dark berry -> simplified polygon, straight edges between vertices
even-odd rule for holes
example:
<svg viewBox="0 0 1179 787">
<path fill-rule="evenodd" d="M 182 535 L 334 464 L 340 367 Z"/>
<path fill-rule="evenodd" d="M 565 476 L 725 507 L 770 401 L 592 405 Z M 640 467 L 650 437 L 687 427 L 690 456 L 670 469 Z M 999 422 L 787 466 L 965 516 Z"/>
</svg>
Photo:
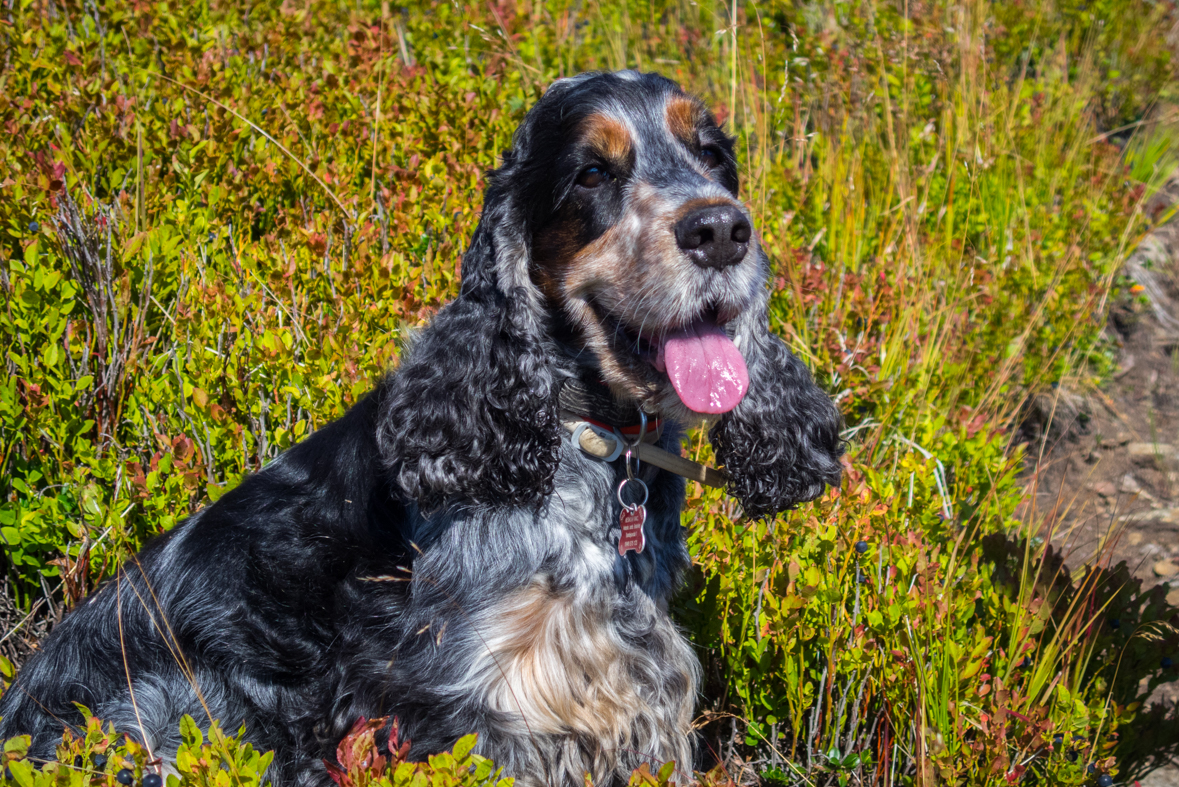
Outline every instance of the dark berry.
<svg viewBox="0 0 1179 787">
<path fill-rule="evenodd" d="M 1160 664 L 1163 669 L 1170 669 L 1173 665 L 1173 660 L 1169 657 L 1165 657 L 1161 659 Z"/>
<path fill-rule="evenodd" d="M 1097 772 L 1096 764 L 1090 763 L 1087 767 L 1087 773 L 1093 774 Z"/>
<path fill-rule="evenodd" d="M 134 780 L 132 771 L 124 768 L 119 771 L 116 775 L 116 781 L 119 783 L 128 787 L 133 784 Z"/>
<path fill-rule="evenodd" d="M 29 233 L 37 233 L 40 229 L 40 224 L 36 221 L 30 221 L 28 228 Z"/>
<path fill-rule="evenodd" d="M 10 770 L 7 766 L 4 768 L 3 775 L 5 781 L 12 781 L 13 777 Z"/>
<path fill-rule="evenodd" d="M 1063 734 L 1056 734 L 1053 739 L 1053 745 L 1059 746 L 1063 744 L 1064 738 Z"/>
<path fill-rule="evenodd" d="M 1098 787 L 1111 787 L 1114 783 L 1114 779 L 1108 774 L 1102 774 L 1097 780 Z"/>
<path fill-rule="evenodd" d="M 143 776 L 142 781 L 142 787 L 162 787 L 163 783 L 162 777 L 158 774 L 150 773 Z"/>
<path fill-rule="evenodd" d="M 868 550 L 869 546 L 867 542 L 863 540 L 855 542 L 854 548 L 857 553 L 862 554 Z"/>
<path fill-rule="evenodd" d="M 80 754 L 75 756 L 73 763 L 75 768 L 79 768 L 83 767 L 84 763 L 84 758 Z"/>
<path fill-rule="evenodd" d="M 1111 629 L 1119 629 L 1121 624 L 1119 619 L 1114 618 L 1109 621 L 1109 625 Z"/>
<path fill-rule="evenodd" d="M 1078 755 L 1076 750 L 1070 750 L 1067 754 L 1068 758 L 1070 762 L 1074 762 L 1078 759 Z"/>
<path fill-rule="evenodd" d="M 102 770 L 106 764 L 108 759 L 105 754 L 95 754 L 93 757 L 93 761 L 95 768 Z"/>
</svg>

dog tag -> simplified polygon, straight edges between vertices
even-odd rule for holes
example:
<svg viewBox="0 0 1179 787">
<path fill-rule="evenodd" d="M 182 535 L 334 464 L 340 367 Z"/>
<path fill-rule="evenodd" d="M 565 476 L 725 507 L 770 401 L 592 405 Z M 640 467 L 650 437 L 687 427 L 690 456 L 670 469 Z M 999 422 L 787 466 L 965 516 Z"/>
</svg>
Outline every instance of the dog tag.
<svg viewBox="0 0 1179 787">
<path fill-rule="evenodd" d="M 645 504 L 648 499 L 648 490 L 646 484 L 640 479 L 633 476 L 631 465 L 632 452 L 628 449 L 625 457 L 627 477 L 620 482 L 616 494 L 621 507 L 619 522 L 621 531 L 618 549 L 620 556 L 625 556 L 630 550 L 640 554 L 645 546 L 645 536 L 643 530 L 646 514 Z M 628 503 L 622 493 L 629 484 L 637 485 L 641 493 L 641 499 L 633 503 Z"/>
<path fill-rule="evenodd" d="M 624 507 L 620 514 L 620 520 L 621 534 L 618 546 L 619 555 L 624 556 L 630 551 L 641 553 L 645 546 L 645 536 L 643 529 L 646 516 L 645 505 L 638 505 L 633 507 Z"/>
</svg>

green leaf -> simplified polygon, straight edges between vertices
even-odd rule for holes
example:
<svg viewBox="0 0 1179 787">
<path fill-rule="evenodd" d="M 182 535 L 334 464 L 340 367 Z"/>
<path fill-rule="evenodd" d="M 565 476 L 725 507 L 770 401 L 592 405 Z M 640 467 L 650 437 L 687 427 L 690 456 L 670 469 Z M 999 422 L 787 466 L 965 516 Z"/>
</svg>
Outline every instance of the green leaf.
<svg viewBox="0 0 1179 787">
<path fill-rule="evenodd" d="M 28 750 L 31 745 L 31 735 L 19 735 L 4 741 L 3 750 L 5 754 L 10 754 L 14 753 L 22 757 L 26 755 Z"/>
<path fill-rule="evenodd" d="M 33 764 L 26 760 L 15 760 L 9 762 L 7 765 L 12 775 L 14 781 L 21 787 L 33 787 L 34 783 L 34 768 Z"/>
<path fill-rule="evenodd" d="M 202 745 L 204 741 L 204 737 L 202 731 L 191 716 L 185 714 L 180 721 L 179 729 L 182 737 L 186 744 L 193 747 L 198 747 Z"/>
<path fill-rule="evenodd" d="M 477 742 L 477 734 L 470 734 L 459 739 L 455 744 L 453 750 L 453 755 L 456 760 L 464 761 L 474 748 Z"/>
</svg>

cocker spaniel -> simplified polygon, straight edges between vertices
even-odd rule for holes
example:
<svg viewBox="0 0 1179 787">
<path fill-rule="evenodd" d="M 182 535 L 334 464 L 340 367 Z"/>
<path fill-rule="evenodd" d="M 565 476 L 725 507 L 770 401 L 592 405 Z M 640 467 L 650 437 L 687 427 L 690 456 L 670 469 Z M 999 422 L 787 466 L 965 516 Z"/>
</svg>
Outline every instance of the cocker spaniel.
<svg viewBox="0 0 1179 787">
<path fill-rule="evenodd" d="M 684 426 L 705 422 L 728 488 L 751 518 L 769 516 L 815 497 L 840 478 L 839 414 L 803 366 L 767 328 L 768 260 L 741 202 L 733 144 L 704 105 L 661 76 L 624 70 L 556 81 L 527 115 L 498 169 L 488 175 L 482 218 L 463 259 L 461 291 L 407 348 L 398 367 L 342 418 L 312 434 L 215 502 L 160 537 L 60 623 L 0 702 L 0 737 L 32 733 L 34 756 L 51 757 L 65 725 L 79 724 L 78 702 L 165 758 L 176 749 L 181 714 L 245 728 L 248 741 L 276 752 L 269 776 L 278 785 L 331 785 L 324 761 L 358 718 L 396 717 L 416 759 L 448 748 L 463 734 L 479 732 L 478 748 L 526 786 L 622 783 L 641 762 L 693 764 L 692 720 L 701 671 L 693 649 L 668 615 L 668 603 L 689 563 L 680 514 L 686 490 L 679 450 Z"/>
</svg>

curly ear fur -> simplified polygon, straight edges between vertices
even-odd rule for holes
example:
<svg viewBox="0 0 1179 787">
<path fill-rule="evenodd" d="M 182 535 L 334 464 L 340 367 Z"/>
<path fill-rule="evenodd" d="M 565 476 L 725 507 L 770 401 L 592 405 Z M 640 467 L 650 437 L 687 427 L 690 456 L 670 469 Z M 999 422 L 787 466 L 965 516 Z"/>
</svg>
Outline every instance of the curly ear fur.
<svg viewBox="0 0 1179 787">
<path fill-rule="evenodd" d="M 459 297 L 441 311 L 413 344 L 400 367 L 385 381 L 378 438 L 384 462 L 403 493 L 427 511 L 458 502 L 490 507 L 536 504 L 552 491 L 560 443 L 556 365 L 544 339 L 544 314 L 527 275 L 528 251 L 522 225 L 502 184 L 510 179 L 511 156 L 507 153 L 503 169 L 491 174 L 482 221 L 463 260 L 463 285 Z"/>
<path fill-rule="evenodd" d="M 819 496 L 827 485 L 839 485 L 843 447 L 839 435 L 840 417 L 832 401 L 814 382 L 809 371 L 768 328 L 768 321 L 763 310 L 750 330 L 738 331 L 750 376 L 750 389 L 740 404 L 724 416 L 709 432 L 717 457 L 729 476 L 728 491 L 740 501 L 748 517 L 768 517 Z"/>
</svg>

